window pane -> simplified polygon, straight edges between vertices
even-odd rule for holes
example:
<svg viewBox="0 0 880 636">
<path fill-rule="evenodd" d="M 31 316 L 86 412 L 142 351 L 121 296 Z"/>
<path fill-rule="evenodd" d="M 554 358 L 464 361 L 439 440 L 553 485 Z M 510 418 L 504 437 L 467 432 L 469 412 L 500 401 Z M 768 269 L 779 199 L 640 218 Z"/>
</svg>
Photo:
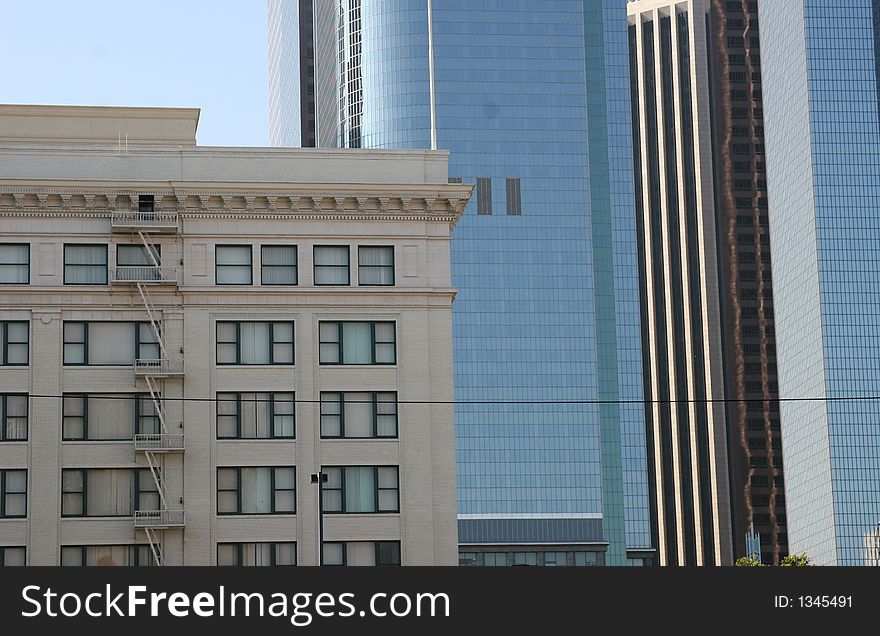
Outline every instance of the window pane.
<svg viewBox="0 0 880 636">
<path fill-rule="evenodd" d="M 274 412 L 273 433 L 274 437 L 293 438 L 295 434 L 294 401 L 294 395 L 291 393 L 281 393 L 274 396 Z"/>
<path fill-rule="evenodd" d="M 344 477 L 345 499 L 345 511 L 354 513 L 361 512 L 374 512 L 376 488 L 374 471 L 372 467 L 346 467 Z"/>
<path fill-rule="evenodd" d="M 29 274 L 29 245 L 25 244 L 19 245 L 8 245 L 0 245 L 0 283 L 7 284 L 22 284 L 28 282 Z"/>
<path fill-rule="evenodd" d="M 218 544 L 218 549 L 217 566 L 235 566 L 239 565 L 238 560 L 238 545 L 234 544 Z"/>
<path fill-rule="evenodd" d="M 375 544 L 371 542 L 348 542 L 346 545 L 346 554 L 347 560 L 346 564 L 349 566 L 375 566 Z"/>
<path fill-rule="evenodd" d="M 25 322 L 11 322 L 5 324 L 7 344 L 5 364 L 16 365 L 26 365 L 28 361 L 29 323 Z"/>
<path fill-rule="evenodd" d="M 400 565 L 400 544 L 397 542 L 379 542 L 376 544 L 377 558 L 377 565 Z"/>
<path fill-rule="evenodd" d="M 380 437 L 397 437 L 397 397 L 396 393 L 379 393 L 377 396 L 377 435 Z"/>
<path fill-rule="evenodd" d="M 135 358 L 135 323 L 94 322 L 89 324 L 88 362 L 92 365 L 133 365 Z"/>
<path fill-rule="evenodd" d="M 117 266 L 127 266 L 150 267 L 154 266 L 153 257 L 157 263 L 161 263 L 158 245 L 152 251 L 153 258 L 150 257 L 147 247 L 143 245 L 134 244 L 132 245 L 117 245 Z"/>
<path fill-rule="evenodd" d="M 83 566 L 82 557 L 82 549 L 78 546 L 71 547 L 61 547 L 61 566 Z"/>
<path fill-rule="evenodd" d="M 297 248 L 293 246 L 262 246 L 262 285 L 293 285 L 297 284 Z"/>
<path fill-rule="evenodd" d="M 339 401 L 340 397 L 340 393 L 321 393 L 321 436 L 326 437 L 339 437 L 341 433 L 340 406 Z"/>
<path fill-rule="evenodd" d="M 134 471 L 127 469 L 110 470 L 98 469 L 86 470 L 87 502 L 86 514 L 90 516 L 129 516 L 133 514 L 134 496 Z"/>
<path fill-rule="evenodd" d="M 27 439 L 28 397 L 25 395 L 8 395 L 6 398 L 6 423 L 5 430 L 0 433 L 0 437 L 10 441 Z"/>
<path fill-rule="evenodd" d="M 217 246 L 215 251 L 216 267 L 216 284 L 243 284 L 250 285 L 252 281 L 252 250 L 249 245 L 243 246 Z"/>
<path fill-rule="evenodd" d="M 372 361 L 371 323 L 350 322 L 352 323 L 343 323 L 343 346 L 342 361 L 346 364 L 370 364 Z"/>
<path fill-rule="evenodd" d="M 111 440 L 134 439 L 134 395 L 117 394 L 112 396 L 91 395 L 88 399 L 88 434 L 90 440 Z"/>
<path fill-rule="evenodd" d="M 65 259 L 64 280 L 65 284 L 107 284 L 107 247 L 103 245 L 65 245 L 64 252 Z"/>
<path fill-rule="evenodd" d="M 237 421 L 237 403 L 236 394 L 230 393 L 217 393 L 217 417 L 218 437 L 223 438 L 233 438 L 237 437 L 238 432 Z"/>
<path fill-rule="evenodd" d="M 269 468 L 240 468 L 241 480 L 241 495 L 242 507 L 241 512 L 245 514 L 263 514 L 271 512 L 271 473 Z"/>
<path fill-rule="evenodd" d="M 324 543 L 324 565 L 344 565 L 344 544 L 340 543 Z"/>
<path fill-rule="evenodd" d="M 314 251 L 314 285 L 349 285 L 349 246 L 315 246 Z"/>
<path fill-rule="evenodd" d="M 359 285 L 394 285 L 394 264 L 393 247 L 367 247 L 361 246 L 359 250 Z"/>
<path fill-rule="evenodd" d="M 373 413 L 372 394 L 368 393 L 345 393 L 345 416 L 344 421 L 346 437 L 365 438 L 373 436 Z"/>
<path fill-rule="evenodd" d="M 292 543 L 275 543 L 275 561 L 276 565 L 292 566 L 296 565 L 296 544 L 291 542 Z"/>
<path fill-rule="evenodd" d="M 240 324 L 240 336 L 241 358 L 240 362 L 243 364 L 268 364 L 270 361 L 269 348 L 269 333 L 270 323 L 244 322 Z"/>
</svg>

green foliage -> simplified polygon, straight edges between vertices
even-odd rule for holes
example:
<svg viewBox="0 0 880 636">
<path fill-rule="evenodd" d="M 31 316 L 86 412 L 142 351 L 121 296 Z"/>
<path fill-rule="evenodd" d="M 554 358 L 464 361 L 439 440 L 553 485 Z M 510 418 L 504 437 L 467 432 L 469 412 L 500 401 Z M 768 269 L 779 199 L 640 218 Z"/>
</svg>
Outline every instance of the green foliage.
<svg viewBox="0 0 880 636">
<path fill-rule="evenodd" d="M 764 565 L 756 559 L 752 557 L 748 556 L 742 556 L 736 560 L 735 565 L 741 567 L 761 567 Z"/>
<path fill-rule="evenodd" d="M 791 566 L 802 567 L 813 566 L 815 565 L 808 555 L 805 553 L 800 553 L 798 554 L 794 554 L 784 557 L 781 562 L 781 566 Z"/>
</svg>

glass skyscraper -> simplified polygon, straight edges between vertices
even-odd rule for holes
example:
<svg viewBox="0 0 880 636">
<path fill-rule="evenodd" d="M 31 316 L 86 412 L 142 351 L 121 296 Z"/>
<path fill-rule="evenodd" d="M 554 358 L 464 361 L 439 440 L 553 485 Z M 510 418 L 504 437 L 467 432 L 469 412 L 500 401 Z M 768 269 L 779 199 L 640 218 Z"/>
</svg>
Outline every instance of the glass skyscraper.
<svg viewBox="0 0 880 636">
<path fill-rule="evenodd" d="M 463 564 L 642 564 L 653 560 L 643 400 L 637 239 L 634 197 L 626 0 L 445 0 L 432 7 L 438 147 L 451 150 L 450 174 L 477 187 L 453 240 L 453 279 L 459 293 L 454 306 L 459 528 Z M 314 124 L 319 145 L 380 149 L 430 147 L 430 100 L 427 0 L 314 0 Z M 299 49 L 294 28 L 287 42 L 270 41 L 270 50 Z M 275 4 L 294 5 L 294 0 L 270 0 L 270 19 Z M 334 32 L 332 47 L 318 34 Z"/>
<path fill-rule="evenodd" d="M 880 117 L 878 111 L 878 39 L 880 0 L 773 0 L 760 3 L 767 139 L 768 187 L 772 198 L 771 227 L 782 425 L 790 552 L 805 551 L 822 565 L 876 564 L 880 510 L 880 400 L 870 399 L 880 395 Z"/>
</svg>

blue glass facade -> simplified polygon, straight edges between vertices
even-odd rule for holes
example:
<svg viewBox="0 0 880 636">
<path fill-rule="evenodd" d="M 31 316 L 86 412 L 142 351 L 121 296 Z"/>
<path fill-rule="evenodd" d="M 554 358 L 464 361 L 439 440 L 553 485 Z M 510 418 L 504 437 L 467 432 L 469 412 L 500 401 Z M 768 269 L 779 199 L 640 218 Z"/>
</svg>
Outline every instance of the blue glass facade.
<svg viewBox="0 0 880 636">
<path fill-rule="evenodd" d="M 453 280 L 459 291 L 454 307 L 454 328 L 460 541 L 475 544 L 608 544 L 605 564 L 627 564 L 627 550 L 651 549 L 643 405 L 637 252 L 633 185 L 626 0 L 444 0 L 433 5 L 438 147 L 451 150 L 450 174 L 479 185 L 456 231 L 453 243 Z M 352 144 L 351 127 L 339 126 L 339 143 L 367 148 L 425 148 L 430 146 L 427 0 L 344 0 L 342 15 L 355 13 L 360 21 L 357 37 L 345 33 L 339 47 L 362 60 L 358 87 L 349 81 L 340 88 L 363 91 L 339 99 L 361 107 L 343 113 L 360 126 L 360 138 Z"/>
<path fill-rule="evenodd" d="M 880 401 L 850 398 L 880 395 L 880 126 L 878 110 L 876 0 L 799 0 L 785 3 L 763 2 L 760 6 L 761 30 L 774 35 L 763 40 L 769 188 L 774 201 L 771 217 L 780 389 L 782 400 L 797 398 L 828 398 L 824 401 L 783 401 L 781 411 L 791 552 L 806 551 L 822 564 L 861 565 L 871 561 L 868 557 L 880 520 Z"/>
</svg>

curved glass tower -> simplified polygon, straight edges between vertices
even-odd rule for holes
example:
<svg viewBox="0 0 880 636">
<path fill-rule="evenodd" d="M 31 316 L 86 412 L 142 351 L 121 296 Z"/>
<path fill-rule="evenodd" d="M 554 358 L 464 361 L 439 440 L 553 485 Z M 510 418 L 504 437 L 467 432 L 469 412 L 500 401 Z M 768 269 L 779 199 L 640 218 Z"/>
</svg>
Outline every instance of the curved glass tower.
<svg viewBox="0 0 880 636">
<path fill-rule="evenodd" d="M 637 247 L 633 185 L 626 0 L 445 0 L 432 6 L 438 147 L 451 150 L 450 175 L 477 186 L 453 241 L 453 280 L 459 291 L 454 307 L 459 529 L 463 564 L 642 564 L 652 560 L 642 376 Z M 430 103 L 427 0 L 315 0 L 315 15 L 335 14 L 336 60 L 314 65 L 334 72 L 336 113 L 317 116 L 318 139 L 334 138 L 338 146 L 366 148 L 430 148 Z M 315 84 L 331 85 L 318 71 Z M 315 24 L 316 35 L 327 26 Z"/>
</svg>

